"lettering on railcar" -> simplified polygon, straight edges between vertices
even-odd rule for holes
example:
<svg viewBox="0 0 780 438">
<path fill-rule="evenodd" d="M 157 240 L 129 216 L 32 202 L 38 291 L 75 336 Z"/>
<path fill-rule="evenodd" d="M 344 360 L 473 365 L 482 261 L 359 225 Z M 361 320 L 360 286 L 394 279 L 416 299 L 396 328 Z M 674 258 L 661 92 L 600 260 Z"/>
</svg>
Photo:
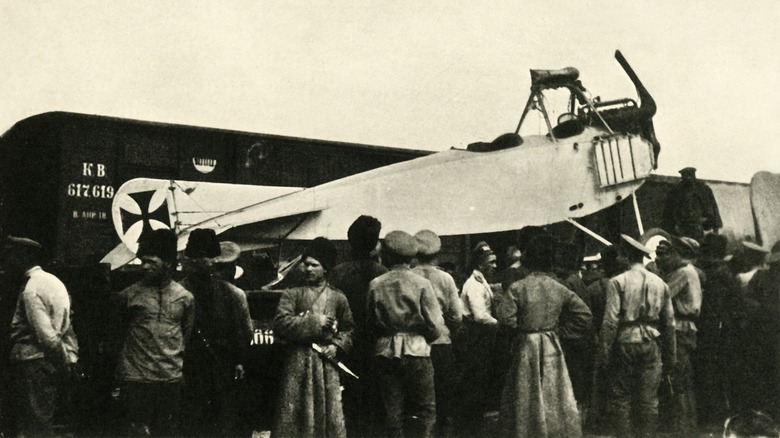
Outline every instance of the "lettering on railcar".
<svg viewBox="0 0 780 438">
<path fill-rule="evenodd" d="M 108 220 L 108 213 L 104 211 L 86 211 L 72 210 L 72 217 L 75 219 L 98 220 Z"/>
<path fill-rule="evenodd" d="M 91 184 L 83 182 L 73 182 L 66 185 L 66 193 L 68 197 L 84 198 L 107 199 L 113 199 L 115 192 L 114 186 L 108 184 Z M 81 162 L 81 176 L 89 178 L 106 178 L 107 172 L 106 164 L 101 163 Z"/>
</svg>

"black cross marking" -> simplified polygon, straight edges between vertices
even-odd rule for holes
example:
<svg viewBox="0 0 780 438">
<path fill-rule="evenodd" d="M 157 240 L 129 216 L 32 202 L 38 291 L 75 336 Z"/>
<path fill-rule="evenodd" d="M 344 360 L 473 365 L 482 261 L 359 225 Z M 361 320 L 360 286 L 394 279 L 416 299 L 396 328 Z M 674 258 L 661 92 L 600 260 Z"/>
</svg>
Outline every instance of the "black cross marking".
<svg viewBox="0 0 780 438">
<path fill-rule="evenodd" d="M 156 191 L 147 191 L 128 194 L 136 203 L 140 208 L 141 212 L 140 216 L 120 208 L 121 220 L 124 234 L 126 234 L 129 228 L 140 220 L 143 221 L 143 227 L 141 235 L 148 231 L 152 231 L 150 220 L 153 219 L 168 225 L 170 228 L 169 217 L 169 212 L 167 206 L 167 202 L 163 202 L 160 207 L 153 211 L 149 211 L 151 200 Z"/>
</svg>

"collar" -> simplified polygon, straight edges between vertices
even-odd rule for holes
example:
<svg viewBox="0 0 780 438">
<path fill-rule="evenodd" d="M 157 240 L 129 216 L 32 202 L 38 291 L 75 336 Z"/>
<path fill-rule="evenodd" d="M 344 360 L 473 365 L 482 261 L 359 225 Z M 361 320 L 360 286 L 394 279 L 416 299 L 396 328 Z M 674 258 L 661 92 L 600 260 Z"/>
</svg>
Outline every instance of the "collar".
<svg viewBox="0 0 780 438">
<path fill-rule="evenodd" d="M 472 275 L 476 281 L 483 284 L 487 284 L 483 273 L 482 272 L 476 269 L 472 272 Z"/>
<path fill-rule="evenodd" d="M 42 269 L 40 266 L 36 265 L 29 269 L 24 273 L 24 277 L 28 278 L 31 277 L 32 274 L 37 271 L 42 271 Z"/>
</svg>

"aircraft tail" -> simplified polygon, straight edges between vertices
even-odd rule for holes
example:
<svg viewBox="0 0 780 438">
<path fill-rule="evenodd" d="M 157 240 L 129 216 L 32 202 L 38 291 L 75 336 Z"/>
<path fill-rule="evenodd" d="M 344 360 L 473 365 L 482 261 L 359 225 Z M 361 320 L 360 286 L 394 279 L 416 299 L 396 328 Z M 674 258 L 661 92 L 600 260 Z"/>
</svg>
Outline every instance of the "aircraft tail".
<svg viewBox="0 0 780 438">
<path fill-rule="evenodd" d="M 142 178 L 129 180 L 118 189 L 112 205 L 112 218 L 115 230 L 122 242 L 100 262 L 110 263 L 114 269 L 131 261 L 137 249 L 139 236 L 147 229 L 172 228 L 179 236 L 178 249 L 184 250 L 190 230 L 198 228 L 212 228 L 218 233 L 246 223 L 304 213 L 301 208 L 284 210 L 265 211 L 261 218 L 250 207 L 276 200 L 298 192 L 305 192 L 304 188 L 294 187 L 260 186 Z"/>
</svg>

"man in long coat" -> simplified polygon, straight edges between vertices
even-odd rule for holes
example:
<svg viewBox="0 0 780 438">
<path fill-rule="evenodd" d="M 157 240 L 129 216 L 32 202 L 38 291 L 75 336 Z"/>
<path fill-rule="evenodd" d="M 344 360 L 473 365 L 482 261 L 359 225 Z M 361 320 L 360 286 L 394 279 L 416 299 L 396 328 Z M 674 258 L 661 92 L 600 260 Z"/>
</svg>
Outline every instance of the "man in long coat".
<svg viewBox="0 0 780 438">
<path fill-rule="evenodd" d="M 500 322 L 516 332 L 513 361 L 507 376 L 501 401 L 500 419 L 503 437 L 578 437 L 582 435 L 580 418 L 558 336 L 558 329 L 566 329 L 573 333 L 590 331 L 593 316 L 585 303 L 573 292 L 551 277 L 553 261 L 553 239 L 549 236 L 538 236 L 532 239 L 526 252 L 525 265 L 532 271 L 529 276 L 511 285 L 506 297 L 499 304 L 497 315 Z M 568 316 L 559 322 L 559 318 L 564 310 Z"/>
<path fill-rule="evenodd" d="M 280 339 L 289 343 L 289 352 L 284 368 L 274 429 L 271 435 L 282 437 L 347 437 L 342 404 L 339 370 L 333 362 L 348 353 L 351 347 L 354 322 L 346 297 L 327 282 L 326 274 L 334 265 L 337 255 L 335 247 L 325 238 L 319 237 L 313 240 L 302 256 L 306 285 L 283 291 L 274 320 L 274 331 Z M 314 344 L 321 349 L 321 354 L 314 350 Z"/>
</svg>

